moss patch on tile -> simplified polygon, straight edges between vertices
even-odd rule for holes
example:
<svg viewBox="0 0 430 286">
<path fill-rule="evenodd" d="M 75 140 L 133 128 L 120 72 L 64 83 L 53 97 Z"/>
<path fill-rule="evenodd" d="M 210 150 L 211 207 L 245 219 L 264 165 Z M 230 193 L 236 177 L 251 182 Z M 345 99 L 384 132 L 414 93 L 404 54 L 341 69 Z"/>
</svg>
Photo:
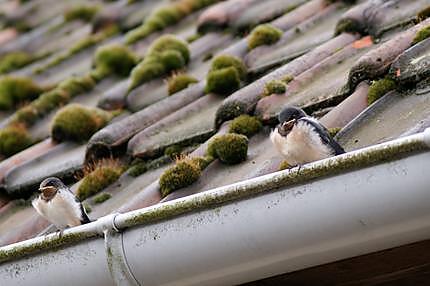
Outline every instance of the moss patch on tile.
<svg viewBox="0 0 430 286">
<path fill-rule="evenodd" d="M 181 73 L 177 74 L 176 74 L 169 78 L 167 83 L 168 87 L 168 91 L 169 95 L 175 94 L 176 93 L 184 89 L 193 84 L 197 83 L 198 81 L 197 79 L 187 74 Z"/>
<path fill-rule="evenodd" d="M 58 111 L 53 120 L 51 131 L 51 135 L 53 139 L 59 142 L 68 141 L 85 142 L 98 130 L 105 126 L 110 121 L 112 117 L 110 113 L 98 108 L 90 108 L 77 104 L 70 104 Z"/>
<path fill-rule="evenodd" d="M 137 177 L 144 173 L 148 170 L 148 168 L 146 164 L 142 159 L 141 161 L 135 162 L 133 162 L 127 171 L 128 174 L 133 177 Z"/>
<path fill-rule="evenodd" d="M 212 138 L 208 145 L 207 151 L 207 155 L 214 158 L 218 158 L 221 162 L 230 165 L 237 164 L 242 162 L 246 160 L 247 156 L 248 146 L 248 139 L 246 136 L 232 133 L 229 134 L 219 135 Z"/>
<path fill-rule="evenodd" d="M 267 82 L 265 85 L 262 96 L 268 96 L 272 94 L 283 94 L 286 92 L 287 88 L 286 84 L 281 80 L 274 80 Z"/>
<path fill-rule="evenodd" d="M 240 59 L 232 56 L 226 55 L 220 55 L 213 59 L 210 70 L 207 75 L 207 83 L 205 89 L 207 93 L 211 92 L 223 95 L 228 95 L 240 88 L 241 81 L 245 80 L 247 71 L 246 67 Z"/>
<path fill-rule="evenodd" d="M 96 196 L 92 199 L 92 202 L 95 204 L 100 204 L 106 201 L 112 197 L 112 195 L 108 193 L 104 193 L 106 192 L 102 193 L 101 193 Z"/>
<path fill-rule="evenodd" d="M 19 51 L 14 51 L 16 52 L 11 52 L 4 55 L 0 58 L 0 74 L 4 74 L 14 70 L 16 70 L 25 66 L 31 63 L 35 60 L 33 56 L 25 52 Z"/>
<path fill-rule="evenodd" d="M 33 82 L 33 80 L 29 78 L 14 76 L 5 76 L 0 79 L 0 110 L 10 110 L 14 108 L 18 105 L 23 103 L 27 101 L 30 101 L 36 98 L 42 93 L 43 89 Z"/>
<path fill-rule="evenodd" d="M 248 42 L 248 49 L 251 50 L 263 45 L 271 45 L 279 41 L 283 33 L 282 30 L 279 29 L 270 24 L 261 24 L 254 28 L 250 34 L 247 40 Z"/>
<path fill-rule="evenodd" d="M 256 117 L 245 114 L 237 117 L 230 123 L 229 128 L 229 133 L 233 133 L 240 134 L 247 136 L 248 138 L 257 133 L 261 130 L 262 126 L 262 125 L 261 121 L 256 118 Z"/>
<path fill-rule="evenodd" d="M 374 102 L 380 98 L 388 92 L 395 89 L 396 85 L 395 81 L 389 78 L 385 78 L 375 81 L 373 81 L 369 89 L 368 94 L 368 105 L 372 104 Z"/>
<path fill-rule="evenodd" d="M 75 6 L 71 8 L 66 10 L 63 15 L 66 22 L 72 21 L 75 20 L 79 20 L 87 22 L 89 22 L 92 20 L 99 10 L 99 7 L 95 6 L 83 5 L 78 5 L 80 6 Z"/>
<path fill-rule="evenodd" d="M 216 113 L 216 115 L 215 124 L 217 128 L 224 122 L 233 119 L 242 114 L 246 114 L 248 109 L 246 104 L 241 101 L 229 101 L 224 103 L 223 103 L 220 108 L 219 107 Z"/>
<path fill-rule="evenodd" d="M 172 145 L 168 147 L 164 150 L 164 155 L 168 156 L 173 159 L 174 159 L 179 156 L 180 156 L 183 149 L 183 147 L 179 145 Z"/>
<path fill-rule="evenodd" d="M 131 90 L 141 84 L 179 69 L 183 68 L 190 60 L 190 52 L 186 43 L 173 35 L 163 35 L 153 42 L 149 48 L 144 60 L 133 69 L 131 73 L 131 83 L 130 90 Z"/>
<path fill-rule="evenodd" d="M 160 191 L 163 198 L 172 192 L 190 185 L 197 181 L 201 174 L 201 167 L 199 161 L 189 158 L 184 158 L 177 161 L 175 165 L 164 172 L 161 176 L 159 181 Z"/>
<path fill-rule="evenodd" d="M 110 159 L 106 159 L 97 163 L 96 165 L 88 167 L 84 170 L 85 175 L 80 183 L 76 194 L 79 200 L 81 201 L 89 197 L 98 193 L 113 183 L 118 180 L 118 179 L 125 170 L 124 166 L 117 160 Z"/>
<path fill-rule="evenodd" d="M 426 39 L 430 36 L 430 26 L 426 26 L 417 32 L 412 42 L 412 45 L 414 45 Z"/>
<path fill-rule="evenodd" d="M 147 17 L 142 25 L 130 31 L 126 35 L 126 43 L 131 44 L 143 39 L 153 33 L 162 30 L 167 27 L 173 25 L 177 23 L 182 19 L 193 12 L 203 8 L 212 4 L 220 0 L 178 0 L 178 1 L 162 7 L 156 10 Z"/>
<path fill-rule="evenodd" d="M 0 154 L 6 157 L 11 156 L 23 150 L 32 145 L 33 142 L 25 127 L 22 125 L 14 125 L 6 127 L 0 130 Z"/>
<path fill-rule="evenodd" d="M 138 62 L 138 58 L 131 50 L 124 46 L 119 44 L 110 44 L 98 48 L 95 54 L 94 61 L 96 69 L 92 75 L 96 74 L 96 78 L 100 79 L 108 75 L 115 74 L 124 77 L 128 76 L 130 72 L 133 68 Z"/>
</svg>

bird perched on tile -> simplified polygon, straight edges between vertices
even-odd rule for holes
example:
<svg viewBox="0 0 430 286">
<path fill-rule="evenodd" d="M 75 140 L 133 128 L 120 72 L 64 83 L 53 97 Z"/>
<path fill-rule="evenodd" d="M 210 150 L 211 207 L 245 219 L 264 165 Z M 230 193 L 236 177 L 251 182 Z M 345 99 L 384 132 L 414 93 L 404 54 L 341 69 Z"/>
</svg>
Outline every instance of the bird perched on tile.
<svg viewBox="0 0 430 286">
<path fill-rule="evenodd" d="M 277 150 L 283 155 L 290 166 L 295 166 L 319 160 L 344 153 L 344 149 L 330 136 L 328 131 L 317 119 L 308 116 L 302 109 L 294 107 L 285 107 L 278 116 L 279 124 L 271 133 L 270 138 Z"/>
<path fill-rule="evenodd" d="M 39 214 L 45 218 L 53 224 L 60 230 L 60 234 L 67 227 L 71 227 L 76 226 L 90 222 L 90 221 L 82 205 L 67 186 L 59 179 L 55 177 L 51 177 L 44 180 L 40 185 L 39 190 L 40 194 L 32 202 L 33 206 Z"/>
</svg>

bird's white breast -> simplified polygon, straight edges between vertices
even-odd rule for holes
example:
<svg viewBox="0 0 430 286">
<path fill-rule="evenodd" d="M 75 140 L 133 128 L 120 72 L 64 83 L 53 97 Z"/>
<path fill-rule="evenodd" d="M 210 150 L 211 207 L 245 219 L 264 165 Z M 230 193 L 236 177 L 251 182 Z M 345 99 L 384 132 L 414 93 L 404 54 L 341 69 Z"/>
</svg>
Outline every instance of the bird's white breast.
<svg viewBox="0 0 430 286">
<path fill-rule="evenodd" d="M 80 220 L 81 212 L 79 203 L 75 201 L 74 195 L 67 190 L 59 190 L 52 200 L 47 202 L 39 198 L 35 199 L 32 203 L 38 213 L 44 217 L 52 223 L 58 228 L 63 229 L 69 226 L 76 226 L 81 224 Z"/>
<path fill-rule="evenodd" d="M 276 148 L 285 158 L 289 165 L 295 166 L 323 159 L 332 156 L 332 150 L 322 142 L 319 136 L 310 125 L 299 121 L 285 138 L 278 133 L 277 127 L 271 134 L 270 137 L 272 142 Z"/>
</svg>

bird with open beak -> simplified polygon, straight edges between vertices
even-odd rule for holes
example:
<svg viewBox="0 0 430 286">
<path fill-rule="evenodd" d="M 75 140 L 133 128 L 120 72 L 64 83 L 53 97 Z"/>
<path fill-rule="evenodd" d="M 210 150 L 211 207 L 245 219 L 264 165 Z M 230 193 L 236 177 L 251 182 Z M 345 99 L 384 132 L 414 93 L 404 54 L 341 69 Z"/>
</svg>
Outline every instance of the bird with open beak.
<svg viewBox="0 0 430 286">
<path fill-rule="evenodd" d="M 33 206 L 39 214 L 45 218 L 53 224 L 60 230 L 60 234 L 67 227 L 71 227 L 76 226 L 90 222 L 90 221 L 82 205 L 67 186 L 59 179 L 54 177 L 50 177 L 41 182 L 39 189 L 40 194 L 32 202 Z"/>
<path fill-rule="evenodd" d="M 271 133 L 270 138 L 274 146 L 283 156 L 290 166 L 295 166 L 323 159 L 340 154 L 345 153 L 344 149 L 331 137 L 327 129 L 316 119 L 308 116 L 302 109 L 289 106 L 282 110 L 278 117 L 279 123 L 275 129 Z"/>
</svg>

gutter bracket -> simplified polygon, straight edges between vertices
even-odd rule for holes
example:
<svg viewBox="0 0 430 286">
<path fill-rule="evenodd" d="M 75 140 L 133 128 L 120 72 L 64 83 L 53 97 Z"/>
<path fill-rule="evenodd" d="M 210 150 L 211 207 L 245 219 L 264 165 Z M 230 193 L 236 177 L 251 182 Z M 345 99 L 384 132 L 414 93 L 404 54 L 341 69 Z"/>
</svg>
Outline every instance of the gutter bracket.
<svg viewBox="0 0 430 286">
<path fill-rule="evenodd" d="M 116 285 L 135 286 L 140 286 L 139 282 L 137 281 L 128 265 L 125 255 L 123 245 L 123 234 L 120 232 L 118 232 L 114 229 L 104 230 L 105 247 L 108 267 L 112 277 Z"/>
<path fill-rule="evenodd" d="M 110 215 L 103 217 L 100 223 L 100 229 L 104 235 L 107 263 L 111 276 L 116 285 L 136 286 L 140 286 L 139 282 L 136 279 L 132 273 L 128 265 L 124 251 L 123 242 L 123 234 L 116 224 L 114 219 L 118 216 L 118 212 Z"/>
</svg>

